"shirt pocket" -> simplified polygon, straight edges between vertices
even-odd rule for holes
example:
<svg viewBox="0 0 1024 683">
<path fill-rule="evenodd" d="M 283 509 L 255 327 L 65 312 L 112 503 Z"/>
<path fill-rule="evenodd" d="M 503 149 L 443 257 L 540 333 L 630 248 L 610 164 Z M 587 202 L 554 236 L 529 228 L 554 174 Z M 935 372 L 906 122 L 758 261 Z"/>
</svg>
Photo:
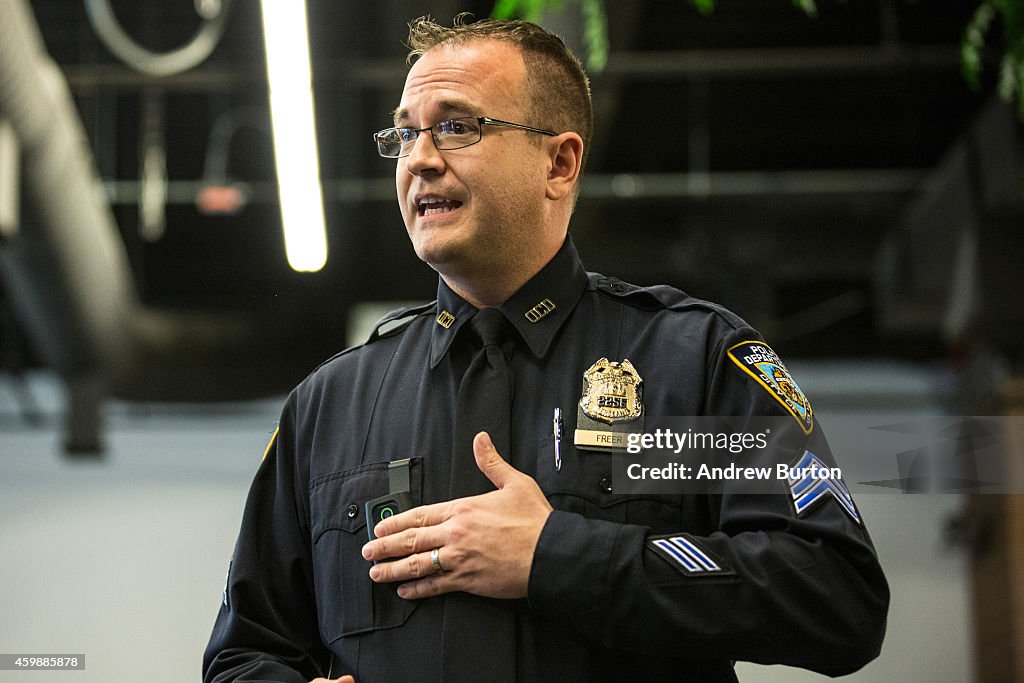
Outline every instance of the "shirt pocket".
<svg viewBox="0 0 1024 683">
<path fill-rule="evenodd" d="M 322 638 L 328 644 L 344 636 L 402 626 L 417 607 L 417 602 L 400 599 L 396 592 L 397 584 L 377 584 L 371 581 L 368 574 L 371 563 L 362 557 L 361 549 L 368 540 L 365 515 L 365 502 L 389 493 L 387 462 L 366 464 L 349 470 L 320 477 L 310 484 L 311 527 L 314 574 L 319 624 Z M 421 458 L 412 458 L 410 464 L 410 494 L 414 505 L 420 504 Z"/>
<path fill-rule="evenodd" d="M 654 533 L 669 533 L 683 528 L 684 522 L 681 496 L 660 494 L 620 494 L 615 492 L 613 482 L 612 454 L 608 452 L 576 449 L 570 431 L 568 437 L 563 438 L 560 450 L 561 469 L 555 468 L 553 436 L 549 435 L 539 441 L 536 464 L 536 480 L 554 508 L 559 510 L 578 513 L 586 517 L 624 524 L 635 524 L 649 527 Z"/>
</svg>

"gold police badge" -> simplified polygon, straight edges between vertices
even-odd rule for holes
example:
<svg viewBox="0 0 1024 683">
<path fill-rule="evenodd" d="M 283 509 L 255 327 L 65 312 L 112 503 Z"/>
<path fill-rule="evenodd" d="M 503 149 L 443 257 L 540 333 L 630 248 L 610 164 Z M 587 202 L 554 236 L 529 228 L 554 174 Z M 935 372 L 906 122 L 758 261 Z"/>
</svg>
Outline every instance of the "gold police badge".
<svg viewBox="0 0 1024 683">
<path fill-rule="evenodd" d="M 601 358 L 584 373 L 585 386 L 579 405 L 583 412 L 589 417 L 609 424 L 634 420 L 642 415 L 642 378 L 628 359 L 618 362 L 611 362 L 606 358 Z"/>
</svg>

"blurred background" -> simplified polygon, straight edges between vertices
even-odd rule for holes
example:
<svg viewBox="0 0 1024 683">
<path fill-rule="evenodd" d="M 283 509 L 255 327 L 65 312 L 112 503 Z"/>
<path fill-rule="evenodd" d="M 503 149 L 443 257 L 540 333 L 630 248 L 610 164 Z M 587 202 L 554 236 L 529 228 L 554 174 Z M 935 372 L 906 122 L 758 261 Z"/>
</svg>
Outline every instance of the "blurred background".
<svg viewBox="0 0 1024 683">
<path fill-rule="evenodd" d="M 404 81 L 405 23 L 417 16 L 491 15 L 494 2 L 306 0 L 320 191 L 290 215 L 279 198 L 262 10 L 258 0 L 0 0 L 0 605 L 0 653 L 86 653 L 86 671 L 65 674 L 0 672 L 0 680 L 194 681 L 217 607 L 246 492 L 286 393 L 325 357 L 364 338 L 384 311 L 434 298 L 436 274 L 414 257 L 396 206 L 392 161 L 379 158 L 369 136 L 389 123 Z M 1024 227 L 1020 117 L 995 91 L 1022 77 L 1024 60 L 1003 68 L 1003 53 L 1024 57 L 1023 29 L 994 8 L 1024 8 L 1017 2 L 870 0 L 571 1 L 521 4 L 590 60 L 597 128 L 571 232 L 587 268 L 640 284 L 665 283 L 728 306 L 758 328 L 786 360 L 824 423 L 870 412 L 896 421 L 924 416 L 1023 414 L 1021 360 Z M 882 655 L 850 681 L 1024 681 L 1024 516 L 1018 496 L 964 495 L 954 486 L 911 495 L 893 489 L 857 495 L 894 589 L 889 633 Z M 781 667 L 738 666 L 743 681 L 814 681 L 822 677 Z M 975 85 L 965 78 L 963 41 L 971 26 L 983 39 Z M 296 216 L 306 235 L 285 237 Z M 301 63 L 285 70 L 302 87 Z"/>
</svg>

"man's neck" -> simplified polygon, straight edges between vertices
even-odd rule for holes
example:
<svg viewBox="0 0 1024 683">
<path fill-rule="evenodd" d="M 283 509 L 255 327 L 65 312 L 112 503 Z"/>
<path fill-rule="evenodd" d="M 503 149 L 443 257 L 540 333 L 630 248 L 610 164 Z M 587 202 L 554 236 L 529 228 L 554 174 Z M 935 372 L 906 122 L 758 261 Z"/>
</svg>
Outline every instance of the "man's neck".
<svg viewBox="0 0 1024 683">
<path fill-rule="evenodd" d="M 566 235 L 562 235 L 562 240 L 547 248 L 535 258 L 525 262 L 508 264 L 505 268 L 499 267 L 493 262 L 476 271 L 468 273 L 438 272 L 451 290 L 478 309 L 489 307 L 500 307 L 548 264 L 562 246 Z"/>
<path fill-rule="evenodd" d="M 532 276 L 509 279 L 505 282 L 500 282 L 498 277 L 480 278 L 461 278 L 441 273 L 441 277 L 451 290 L 478 309 L 489 307 L 499 307 L 521 288 Z"/>
</svg>

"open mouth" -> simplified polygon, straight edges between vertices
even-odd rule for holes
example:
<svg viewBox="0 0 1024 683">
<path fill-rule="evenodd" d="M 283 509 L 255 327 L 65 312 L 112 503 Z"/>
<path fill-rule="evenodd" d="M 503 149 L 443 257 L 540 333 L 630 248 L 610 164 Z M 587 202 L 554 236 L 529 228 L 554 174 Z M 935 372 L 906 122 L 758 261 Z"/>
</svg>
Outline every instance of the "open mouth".
<svg viewBox="0 0 1024 683">
<path fill-rule="evenodd" d="M 462 202 L 455 200 L 451 200 L 435 197 L 427 197 L 420 200 L 417 204 L 417 208 L 419 216 L 427 216 L 450 212 L 460 207 Z"/>
</svg>

